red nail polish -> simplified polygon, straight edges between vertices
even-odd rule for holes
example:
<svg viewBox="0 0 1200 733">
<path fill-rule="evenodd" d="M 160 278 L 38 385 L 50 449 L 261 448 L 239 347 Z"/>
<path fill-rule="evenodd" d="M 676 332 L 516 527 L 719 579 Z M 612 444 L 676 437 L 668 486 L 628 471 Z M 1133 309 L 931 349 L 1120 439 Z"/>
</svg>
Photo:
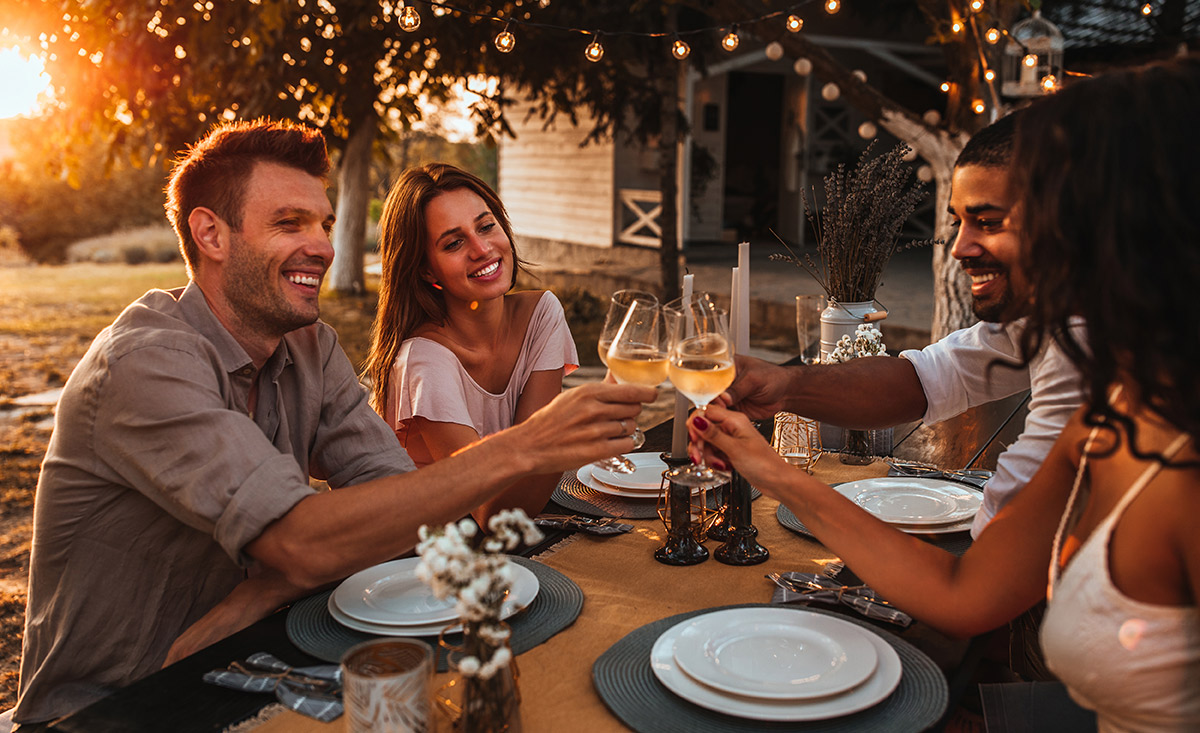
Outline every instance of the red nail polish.
<svg viewBox="0 0 1200 733">
<path fill-rule="evenodd" d="M 718 470 L 723 471 L 729 471 L 728 467 L 724 461 L 718 460 L 712 460 L 712 466 Z"/>
<path fill-rule="evenodd" d="M 698 416 L 694 420 L 694 424 L 696 428 L 702 431 L 707 431 L 709 424 L 707 420 L 703 417 Z"/>
</svg>

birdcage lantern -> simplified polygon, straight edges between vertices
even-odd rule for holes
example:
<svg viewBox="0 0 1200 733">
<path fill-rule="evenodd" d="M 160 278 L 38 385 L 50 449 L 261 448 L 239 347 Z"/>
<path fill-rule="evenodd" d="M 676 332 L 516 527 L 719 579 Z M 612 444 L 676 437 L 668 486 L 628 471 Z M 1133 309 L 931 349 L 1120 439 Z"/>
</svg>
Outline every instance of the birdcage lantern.
<svg viewBox="0 0 1200 733">
<path fill-rule="evenodd" d="M 1010 97 L 1034 97 L 1056 90 L 1061 79 L 1064 42 L 1062 34 L 1056 25 L 1041 16 L 1040 10 L 1034 10 L 1032 16 L 1015 24 L 1009 32 L 1008 39 L 1004 52 L 1002 95 Z"/>
<path fill-rule="evenodd" d="M 787 462 L 800 468 L 811 474 L 822 452 L 819 424 L 817 421 L 787 412 L 780 412 L 775 415 L 772 442 L 772 446 Z"/>
</svg>

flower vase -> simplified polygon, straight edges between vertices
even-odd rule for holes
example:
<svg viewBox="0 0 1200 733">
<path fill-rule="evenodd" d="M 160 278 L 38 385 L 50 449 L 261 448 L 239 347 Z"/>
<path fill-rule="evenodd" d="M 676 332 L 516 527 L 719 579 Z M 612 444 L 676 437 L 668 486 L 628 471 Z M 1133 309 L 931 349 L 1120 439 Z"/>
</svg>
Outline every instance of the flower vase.
<svg viewBox="0 0 1200 733">
<path fill-rule="evenodd" d="M 463 684 L 461 714 L 453 729 L 464 733 L 515 733 L 521 731 L 520 700 L 516 662 L 508 643 L 509 625 L 491 618 L 481 622 L 468 622 L 464 627 L 463 649 L 468 656 L 457 663 Z M 497 664 L 486 661 L 481 665 L 464 666 L 463 662 L 472 658 L 476 660 L 493 660 L 502 662 Z M 498 644 L 495 639 L 500 635 L 504 637 Z M 496 629 L 503 629 L 498 635 Z"/>
<path fill-rule="evenodd" d="M 843 336 L 848 336 L 853 342 L 858 327 L 866 323 L 875 323 L 887 317 L 887 311 L 880 308 L 874 300 L 857 302 L 840 302 L 830 297 L 827 306 L 820 316 L 820 361 L 828 364 L 830 354 L 834 351 Z M 847 448 L 847 435 L 849 431 L 842 427 L 822 422 L 819 427 L 821 443 L 828 450 L 843 450 Z"/>
</svg>

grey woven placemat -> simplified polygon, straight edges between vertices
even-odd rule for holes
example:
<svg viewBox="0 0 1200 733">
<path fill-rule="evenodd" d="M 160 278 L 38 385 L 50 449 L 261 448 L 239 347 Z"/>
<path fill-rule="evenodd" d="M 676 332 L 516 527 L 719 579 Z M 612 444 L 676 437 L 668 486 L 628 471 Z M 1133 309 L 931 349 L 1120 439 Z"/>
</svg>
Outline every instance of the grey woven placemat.
<svg viewBox="0 0 1200 733">
<path fill-rule="evenodd" d="M 792 609 L 798 612 L 822 613 L 857 624 L 877 634 L 894 648 L 900 658 L 903 669 L 900 684 L 889 697 L 867 710 L 828 720 L 786 723 L 759 721 L 723 715 L 689 703 L 670 692 L 658 681 L 651 670 L 650 653 L 654 643 L 662 633 L 685 619 L 725 608 L 752 607 L 781 607 L 746 604 L 683 613 L 648 624 L 628 634 L 602 654 L 593 665 L 593 681 L 601 698 L 613 713 L 627 725 L 640 733 L 744 733 L 760 731 L 877 731 L 889 733 L 924 730 L 940 719 L 948 706 L 949 692 L 945 677 L 931 659 L 907 642 L 874 626 L 850 617 L 817 609 Z"/>
<path fill-rule="evenodd" d="M 939 547 L 958 556 L 962 556 L 972 544 L 973 540 L 968 530 L 953 533 L 937 535 L 914 535 L 923 540 Z M 780 524 L 789 529 L 811 539 L 817 540 L 804 524 L 787 506 L 780 504 L 776 512 L 776 517 Z"/>
<path fill-rule="evenodd" d="M 544 642 L 574 622 L 583 607 L 583 593 L 577 584 L 565 575 L 541 563 L 526 558 L 514 557 L 513 561 L 531 570 L 539 580 L 539 592 L 527 608 L 507 621 L 512 629 L 511 645 L 514 653 L 520 654 Z M 342 626 L 329 615 L 327 604 L 332 590 L 305 598 L 292 606 L 286 618 L 286 629 L 289 639 L 301 650 L 319 659 L 336 663 L 350 646 L 378 637 Z M 435 636 L 425 638 L 437 651 L 437 671 L 447 671 L 445 649 L 440 649 Z M 455 644 L 461 641 L 461 633 L 445 636 L 447 643 Z"/>
<path fill-rule="evenodd" d="M 581 483 L 578 479 L 575 471 L 569 471 L 565 473 L 550 499 L 561 506 L 574 512 L 590 516 L 638 519 L 650 519 L 657 518 L 657 496 L 653 499 L 625 499 L 597 491 Z M 716 500 L 711 492 L 707 502 L 710 508 L 716 508 Z M 754 501 L 761 496 L 761 492 L 751 487 L 751 497 Z"/>
</svg>

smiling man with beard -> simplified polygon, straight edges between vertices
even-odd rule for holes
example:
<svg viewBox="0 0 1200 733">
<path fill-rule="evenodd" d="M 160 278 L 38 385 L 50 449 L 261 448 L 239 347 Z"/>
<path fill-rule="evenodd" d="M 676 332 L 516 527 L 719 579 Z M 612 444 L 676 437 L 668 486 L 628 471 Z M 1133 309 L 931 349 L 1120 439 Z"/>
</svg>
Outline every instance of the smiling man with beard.
<svg viewBox="0 0 1200 733">
<path fill-rule="evenodd" d="M 929 425 L 952 417 L 972 407 L 1030 390 L 1029 412 L 1020 437 L 999 456 L 995 472 L 984 488 L 984 501 L 971 530 L 975 538 L 995 514 L 1037 471 L 1065 424 L 1082 401 L 1078 372 L 1056 345 L 1048 344 L 1025 367 L 1021 367 L 1022 300 L 1013 294 L 1023 292 L 1018 261 L 1020 241 L 1008 218 L 1014 201 L 1009 172 L 1017 112 L 999 120 L 972 137 L 956 161 L 949 209 L 957 229 L 951 252 L 971 279 L 972 309 L 981 322 L 951 334 L 924 349 L 903 351 L 900 356 L 857 359 L 841 364 L 782 367 L 748 357 L 737 357 L 738 378 L 725 395 L 727 402 L 754 419 L 768 419 L 781 409 L 854 429 L 881 428 L 919 419 Z"/>
<path fill-rule="evenodd" d="M 17 723 L 41 722 L 66 715 L 332 582 L 411 550 L 420 526 L 456 520 L 527 474 L 558 472 L 633 449 L 627 428 L 655 390 L 628 385 L 592 384 L 564 392 L 520 424 L 490 436 L 419 472 L 373 408 L 332 328 L 318 320 L 320 283 L 334 256 L 329 235 L 335 217 L 323 182 L 329 166 L 322 134 L 302 126 L 262 121 L 221 125 L 180 157 L 168 187 L 167 211 L 181 242 L 191 281 L 185 288 L 144 294 L 98 335 L 65 386 L 37 488 Z M 310 488 L 310 477 L 327 480 L 332 492 Z"/>
</svg>

